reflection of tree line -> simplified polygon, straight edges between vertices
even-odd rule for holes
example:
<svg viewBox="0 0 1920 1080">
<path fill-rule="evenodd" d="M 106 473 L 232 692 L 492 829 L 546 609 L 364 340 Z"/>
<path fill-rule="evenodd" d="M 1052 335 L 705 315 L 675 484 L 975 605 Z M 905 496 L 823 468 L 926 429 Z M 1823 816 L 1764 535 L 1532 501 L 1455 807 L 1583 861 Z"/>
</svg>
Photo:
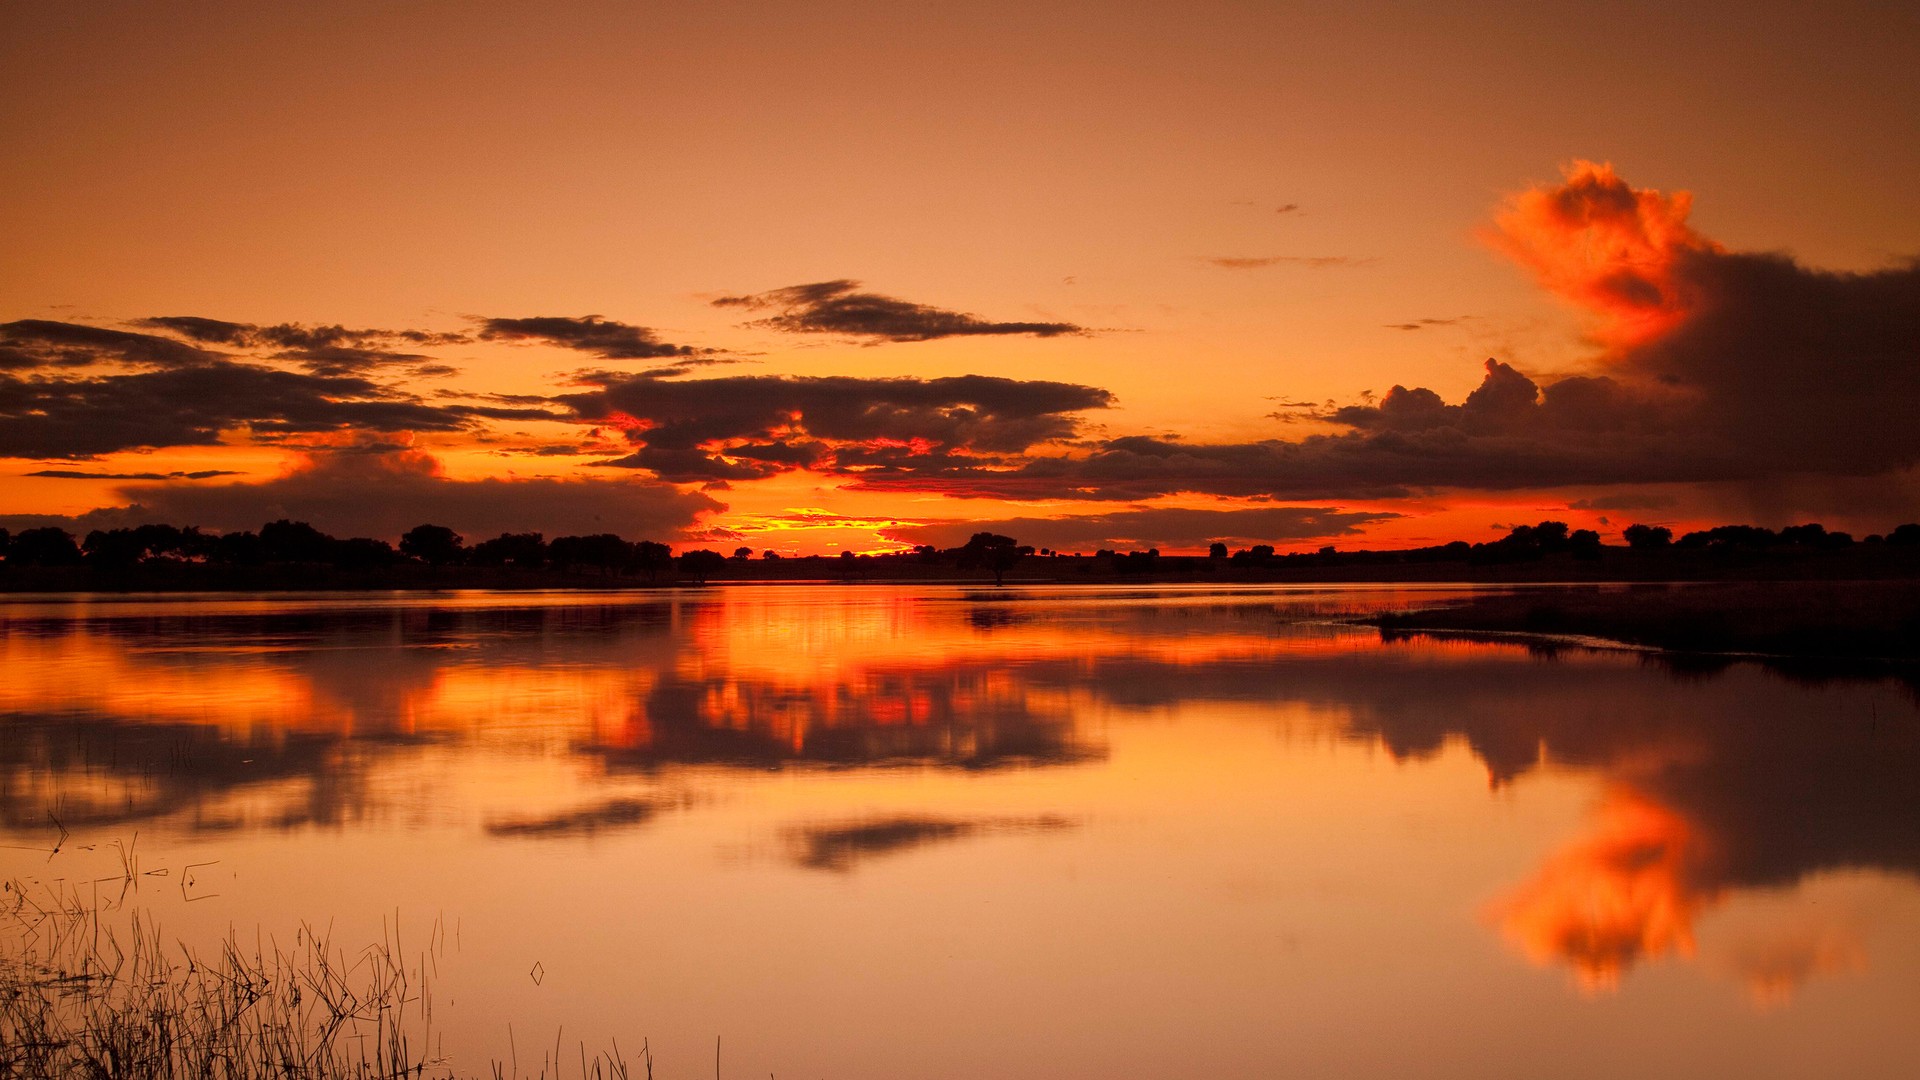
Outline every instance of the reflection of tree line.
<svg viewBox="0 0 1920 1080">
<path fill-rule="evenodd" d="M 1818 682 L 1819 669 L 1801 668 L 1793 679 L 1748 663 L 1711 671 L 1672 668 L 1625 654 L 1560 663 L 1513 646 L 1431 643 L 1325 654 L 1274 635 L 1275 611 L 1231 604 L 1211 612 L 1143 609 L 1006 619 L 976 603 L 938 609 L 930 633 L 960 633 L 972 649 L 833 666 L 815 676 L 730 668 L 699 637 L 727 617 L 720 607 L 649 605 L 150 618 L 85 629 L 155 664 L 200 665 L 210 681 L 220 678 L 224 654 L 168 652 L 167 644 L 276 642 L 273 660 L 312 682 L 316 696 L 349 705 L 348 729 L 302 732 L 296 719 L 251 736 L 208 724 L 137 722 L 139 718 L 18 711 L 2 720 L 0 816 L 14 830 L 39 826 L 56 793 L 70 822 L 124 823 L 186 811 L 217 825 L 219 797 L 265 782 L 306 781 L 304 792 L 272 821 L 344 822 L 366 813 L 366 774 L 397 751 L 398 716 L 451 664 L 614 667 L 643 672 L 625 709 L 572 744 L 612 769 L 656 770 L 682 764 L 861 767 L 901 763 L 967 769 L 1068 764 L 1101 754 L 1076 730 L 1070 700 L 1148 709 L 1202 701 L 1308 706 L 1346 719 L 1346 733 L 1415 760 L 1463 744 L 1499 786 L 1552 762 L 1599 774 L 1608 792 L 1589 836 L 1571 845 L 1509 899 L 1508 929 L 1600 981 L 1683 942 L 1688 920 L 1734 889 L 1788 885 L 1820 871 L 1862 867 L 1920 876 L 1920 723 L 1911 689 L 1883 681 Z M 588 825 L 639 824 L 647 815 L 592 822 L 575 814 L 520 834 L 561 835 Z M 1646 900 L 1588 918 L 1608 889 Z M 7 634 L 58 635 L 57 623 L 8 624 Z M 439 733 L 450 743 L 485 731 Z"/>
</svg>

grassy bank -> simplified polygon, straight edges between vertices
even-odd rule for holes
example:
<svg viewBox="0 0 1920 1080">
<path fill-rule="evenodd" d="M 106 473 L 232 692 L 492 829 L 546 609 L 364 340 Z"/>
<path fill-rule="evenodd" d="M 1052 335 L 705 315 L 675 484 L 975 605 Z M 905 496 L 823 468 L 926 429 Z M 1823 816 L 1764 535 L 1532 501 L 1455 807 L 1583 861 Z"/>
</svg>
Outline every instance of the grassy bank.
<svg viewBox="0 0 1920 1080">
<path fill-rule="evenodd" d="M 1920 660 L 1920 581 L 1753 581 L 1557 590 L 1480 596 L 1444 605 L 1383 614 L 1368 620 L 1390 634 L 1427 631 L 1523 633 L 1589 636 L 1679 652 L 1712 653 L 1750 653 L 1807 658 Z"/>
</svg>

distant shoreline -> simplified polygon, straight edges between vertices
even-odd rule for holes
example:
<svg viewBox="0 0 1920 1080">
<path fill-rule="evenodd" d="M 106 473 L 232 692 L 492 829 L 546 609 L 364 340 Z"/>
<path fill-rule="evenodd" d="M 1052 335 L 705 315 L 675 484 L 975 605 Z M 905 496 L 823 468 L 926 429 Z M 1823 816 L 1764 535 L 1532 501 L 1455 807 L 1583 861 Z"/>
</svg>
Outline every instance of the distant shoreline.
<svg viewBox="0 0 1920 1080">
<path fill-rule="evenodd" d="M 1563 640 L 1585 638 L 1672 653 L 1784 660 L 1880 661 L 1900 663 L 1920 661 L 1920 580 L 1863 581 L 1716 581 L 1676 587 L 1648 584 L 1612 589 L 1583 589 L 1493 594 L 1373 616 L 1361 621 L 1389 636 L 1498 634 Z"/>
<path fill-rule="evenodd" d="M 1525 561 L 1482 563 L 1464 560 L 1410 559 L 1402 553 L 1365 551 L 1277 556 L 1263 563 L 1195 556 L 1162 556 L 1146 561 L 1110 556 L 1036 555 L 1024 558 L 1005 570 L 1005 584 L 1405 584 L 1426 583 L 1517 584 L 1640 582 L 1920 582 L 1920 548 L 1859 544 L 1841 550 L 1656 551 L 1605 547 L 1595 558 L 1559 553 Z M 418 564 L 355 568 L 293 563 L 241 566 L 178 562 L 152 562 L 126 567 L 0 565 L 0 595 L 66 592 L 110 593 L 440 590 L 624 590 L 730 584 L 923 584 L 994 585 L 991 572 L 959 570 L 951 560 L 929 560 L 914 554 L 838 558 L 726 559 L 697 577 L 671 565 L 652 573 Z"/>
</svg>

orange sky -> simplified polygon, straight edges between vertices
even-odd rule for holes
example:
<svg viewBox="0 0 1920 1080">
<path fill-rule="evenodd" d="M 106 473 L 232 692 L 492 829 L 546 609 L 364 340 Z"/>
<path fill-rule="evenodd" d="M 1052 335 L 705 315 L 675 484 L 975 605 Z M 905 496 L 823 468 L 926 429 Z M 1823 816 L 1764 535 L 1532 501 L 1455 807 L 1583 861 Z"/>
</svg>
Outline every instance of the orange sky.
<svg viewBox="0 0 1920 1080">
<path fill-rule="evenodd" d="M 1819 520 L 1864 534 L 1916 517 L 1915 447 L 1859 451 L 1908 392 L 1917 351 L 1907 258 L 1920 251 L 1920 21 L 1904 12 L 1755 4 L 1733 16 L 1652 4 L 1558 13 L 1526 5 L 995 5 L 336 4 L 313 10 L 207 5 L 15 5 L 1 13 L 0 316 L 27 357 L 0 355 L 0 510 L 16 522 L 132 505 L 225 528 L 293 512 L 337 533 L 398 531 L 368 503 L 436 510 L 462 530 L 592 528 L 810 552 L 889 547 L 928 523 L 1083 517 L 1065 548 L 1265 540 L 1286 548 L 1490 538 L 1495 527 L 1549 516 L 1612 531 L 1630 521 Z M 603 464 L 648 447 L 647 426 L 551 403 L 583 368 L 635 377 L 661 360 L 611 357 L 481 322 L 593 314 L 716 362 L 656 380 L 841 376 L 859 380 L 983 377 L 1105 390 L 1111 406 L 1044 411 L 1041 436 L 999 413 L 985 435 L 899 438 L 911 415 L 869 438 L 830 437 L 807 415 L 776 434 L 753 424 L 687 447 L 739 472 L 741 439 L 788 455 L 762 479 Z M 422 359 L 363 370 L 382 401 L 509 408 L 492 394 L 546 399 L 554 420 L 476 415 L 425 427 L 345 409 L 272 427 L 216 378 L 203 390 L 85 382 L 159 369 L 47 350 L 43 322 L 173 336 L 139 321 L 157 316 L 426 332 L 438 340 L 375 344 Z M 1002 329 L 914 338 L 813 328 L 776 289 L 844 279 L 923 316 L 963 312 Z M 1482 383 L 1491 356 L 1541 387 L 1541 416 L 1421 420 L 1331 409 L 1381 402 L 1393 386 L 1430 388 L 1451 408 Z M 1860 308 L 1891 315 L 1865 332 L 1824 331 L 1749 365 L 1753 379 L 1820 396 L 1788 438 L 1779 400 L 1742 398 L 1742 349 L 1782 340 L 1765 313 L 1805 310 L 1805 326 L 1855 325 Z M 263 369 L 313 375 L 312 361 L 203 337 L 194 347 Z M 1604 420 L 1568 385 L 1572 429 L 1548 387 L 1570 375 L 1615 380 Z M 1167 518 L 1164 509 L 1248 510 L 1313 510 L 1294 526 L 1267 517 Z M 859 488 L 853 450 L 886 457 L 905 479 Z M 955 483 L 926 463 L 942 446 L 995 481 Z M 1584 176 L 1604 178 L 1576 222 L 1553 219 Z M 1170 478 L 1160 472 L 1168 443 L 1209 449 Z M 976 400 L 926 404 L 944 421 L 993 411 Z M 1615 219 L 1595 210 L 1630 186 L 1640 205 Z M 227 405 L 184 427 L 180 402 Z M 1562 173 L 1580 159 L 1612 163 L 1613 174 Z M 1774 282 L 1756 251 L 1793 257 Z M 1550 424 L 1583 433 L 1542 449 Z"/>
</svg>

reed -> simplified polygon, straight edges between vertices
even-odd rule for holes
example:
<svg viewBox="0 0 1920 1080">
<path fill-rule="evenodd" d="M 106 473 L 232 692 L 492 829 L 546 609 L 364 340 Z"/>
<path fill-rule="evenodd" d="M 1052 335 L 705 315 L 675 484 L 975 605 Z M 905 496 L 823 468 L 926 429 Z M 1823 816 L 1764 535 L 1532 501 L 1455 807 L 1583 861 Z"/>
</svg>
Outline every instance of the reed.
<svg viewBox="0 0 1920 1080">
<path fill-rule="evenodd" d="M 141 912 L 118 913 L 73 886 L 33 891 L 9 880 L 0 899 L 0 1080 L 395 1080 L 456 1075 L 434 1040 L 431 973 L 446 938 L 436 923 L 425 950 L 408 964 L 397 921 L 385 927 L 381 941 L 350 952 L 310 926 L 301 925 L 290 945 L 262 939 L 247 947 L 231 936 L 206 953 L 169 939 Z M 581 1044 L 577 1074 L 585 1080 L 628 1080 L 629 1068 L 616 1046 L 590 1059 Z M 531 1077 L 559 1080 L 575 1071 L 556 1040 Z M 489 1074 L 497 1080 L 522 1077 L 518 1062 L 493 1064 Z M 645 1075 L 652 1077 L 650 1048 L 642 1047 Z"/>
</svg>

